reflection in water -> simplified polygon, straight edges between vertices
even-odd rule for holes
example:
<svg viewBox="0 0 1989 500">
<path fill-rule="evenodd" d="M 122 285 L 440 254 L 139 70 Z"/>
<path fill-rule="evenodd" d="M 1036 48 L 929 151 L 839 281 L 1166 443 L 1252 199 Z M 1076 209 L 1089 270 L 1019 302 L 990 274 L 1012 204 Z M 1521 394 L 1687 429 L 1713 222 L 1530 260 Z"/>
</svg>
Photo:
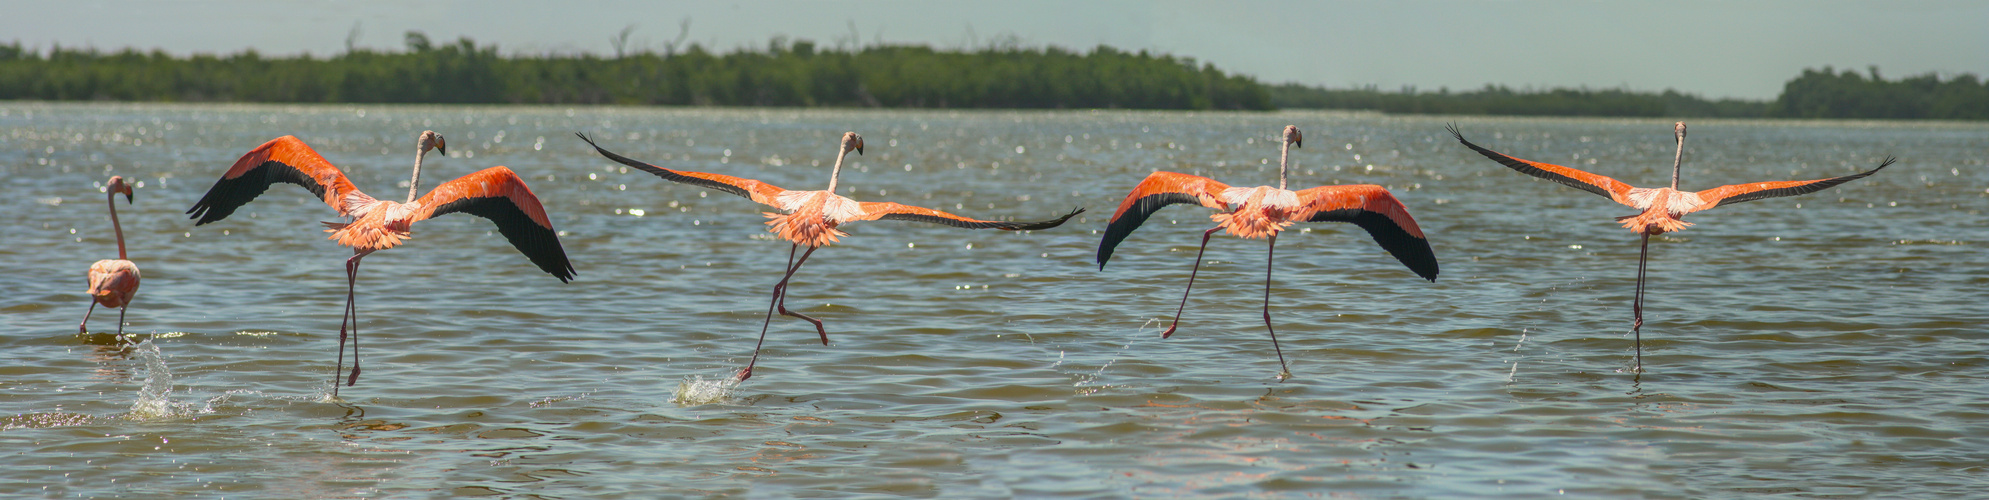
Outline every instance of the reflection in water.
<svg viewBox="0 0 1989 500">
<path fill-rule="evenodd" d="M 98 365 L 93 371 L 91 378 L 114 383 L 131 382 L 133 375 L 126 363 L 132 355 L 134 344 L 133 340 L 139 338 L 139 335 L 123 335 L 103 333 L 85 333 L 77 335 L 78 339 L 92 348 L 85 355 L 85 359 Z"/>
</svg>

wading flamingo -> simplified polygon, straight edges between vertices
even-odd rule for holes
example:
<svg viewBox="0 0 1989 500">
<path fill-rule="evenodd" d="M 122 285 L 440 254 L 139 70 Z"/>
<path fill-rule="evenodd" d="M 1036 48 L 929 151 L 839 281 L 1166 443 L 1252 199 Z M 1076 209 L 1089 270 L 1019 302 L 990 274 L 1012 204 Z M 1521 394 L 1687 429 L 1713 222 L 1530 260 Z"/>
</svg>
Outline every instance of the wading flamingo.
<svg viewBox="0 0 1989 500">
<path fill-rule="evenodd" d="M 769 231 L 791 242 L 789 262 L 780 281 L 774 286 L 766 319 L 752 358 L 736 377 L 740 381 L 750 379 L 774 311 L 807 321 L 815 327 L 823 344 L 828 345 L 828 336 L 820 320 L 784 309 L 785 290 L 792 276 L 818 247 L 831 245 L 847 234 L 836 229 L 841 225 L 856 221 L 877 220 L 899 220 L 935 223 L 970 229 L 1035 230 L 1055 228 L 1084 210 L 1080 208 L 1055 219 L 1032 222 L 993 221 L 972 219 L 936 210 L 887 202 L 860 202 L 834 193 L 843 159 L 852 151 L 862 155 L 863 139 L 852 131 L 842 136 L 827 188 L 820 190 L 787 190 L 756 180 L 715 174 L 673 170 L 641 162 L 601 148 L 585 135 L 577 134 L 600 154 L 612 160 L 671 181 L 722 191 L 775 207 L 783 213 L 762 213 L 768 220 Z M 802 245 L 809 247 L 796 261 L 795 253 Z"/>
<path fill-rule="evenodd" d="M 1299 128 L 1289 125 L 1282 132 L 1279 186 L 1233 187 L 1205 177 L 1169 172 L 1154 172 L 1133 188 L 1114 214 L 1101 241 L 1096 258 L 1101 271 L 1112 255 L 1115 247 L 1159 209 L 1176 203 L 1194 203 L 1220 211 L 1210 217 L 1218 224 L 1205 232 L 1181 302 L 1173 321 L 1161 337 L 1169 338 L 1176 330 L 1208 242 L 1215 231 L 1227 229 L 1227 233 L 1245 238 L 1269 238 L 1263 316 L 1280 362 L 1280 381 L 1291 376 L 1271 324 L 1269 305 L 1272 266 L 1270 261 L 1278 233 L 1296 222 L 1351 222 L 1366 230 L 1380 246 L 1416 274 L 1433 283 L 1438 273 L 1438 263 L 1423 233 L 1403 204 L 1381 185 L 1322 186 L 1296 191 L 1286 190 L 1289 148 L 1303 145 Z"/>
<path fill-rule="evenodd" d="M 445 182 L 417 200 L 423 156 L 432 148 L 446 152 L 445 138 L 432 131 L 425 131 L 419 136 L 417 153 L 406 202 L 381 201 L 358 191 L 342 172 L 298 138 L 286 135 L 269 141 L 242 156 L 187 213 L 201 225 L 223 219 L 264 192 L 270 185 L 281 182 L 303 186 L 350 222 L 324 222 L 331 239 L 354 250 L 354 255 L 346 260 L 348 295 L 339 335 L 339 355 L 333 378 L 332 395 L 336 399 L 348 332 L 353 346 L 354 364 L 345 385 L 355 385 L 360 373 L 354 291 L 360 260 L 373 252 L 395 247 L 411 236 L 411 224 L 437 216 L 460 212 L 490 219 L 506 239 L 541 269 L 566 283 L 575 273 L 539 200 L 515 173 L 499 165 Z"/>
<path fill-rule="evenodd" d="M 133 189 L 121 176 L 112 176 L 106 184 L 110 215 L 118 247 L 118 260 L 105 259 L 94 262 L 88 273 L 90 286 L 87 292 L 93 299 L 79 328 L 79 333 L 87 333 L 87 321 L 97 305 L 120 308 L 117 334 L 121 336 L 126 306 L 130 304 L 140 284 L 140 273 L 138 267 L 127 258 L 126 247 L 115 208 L 115 198 L 117 194 L 125 194 L 128 203 L 132 203 Z"/>
<path fill-rule="evenodd" d="M 1687 130 L 1684 122 L 1675 122 L 1676 149 L 1670 188 L 1637 188 L 1611 178 L 1563 166 L 1514 158 L 1479 146 L 1466 140 L 1454 125 L 1446 127 L 1464 146 L 1513 170 L 1603 196 L 1641 211 L 1639 214 L 1617 217 L 1624 227 L 1642 235 L 1636 290 L 1633 300 L 1633 334 L 1635 338 L 1635 372 L 1641 372 L 1641 327 L 1649 238 L 1653 235 L 1683 230 L 1692 224 L 1681 220 L 1684 215 L 1725 205 L 1770 198 L 1808 194 L 1871 175 L 1894 163 L 1897 159 L 1888 157 L 1874 169 L 1851 175 L 1817 180 L 1764 182 L 1731 185 L 1695 192 L 1677 190 L 1682 162 L 1682 146 Z"/>
</svg>

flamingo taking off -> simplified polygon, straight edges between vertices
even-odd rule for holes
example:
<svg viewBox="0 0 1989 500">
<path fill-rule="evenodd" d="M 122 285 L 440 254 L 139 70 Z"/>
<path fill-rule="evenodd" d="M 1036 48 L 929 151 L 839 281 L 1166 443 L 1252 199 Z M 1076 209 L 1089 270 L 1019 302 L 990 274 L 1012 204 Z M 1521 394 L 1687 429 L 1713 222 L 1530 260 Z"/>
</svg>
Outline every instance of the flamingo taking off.
<svg viewBox="0 0 1989 500">
<path fill-rule="evenodd" d="M 782 279 L 774 286 L 768 313 L 751 361 L 736 375 L 739 382 L 750 378 L 774 311 L 810 322 L 817 330 L 823 344 L 828 345 L 828 337 L 821 321 L 784 309 L 785 291 L 790 279 L 816 249 L 833 244 L 847 234 L 836 229 L 841 225 L 864 220 L 899 220 L 935 223 L 970 229 L 1035 230 L 1055 228 L 1085 210 L 1081 208 L 1054 219 L 1032 222 L 995 221 L 972 219 L 936 210 L 887 202 L 860 202 L 834 193 L 844 158 L 852 151 L 862 155 L 863 139 L 855 132 L 846 132 L 841 138 L 835 163 L 827 187 L 822 190 L 787 190 L 756 180 L 716 174 L 673 170 L 648 164 L 606 150 L 584 135 L 577 134 L 600 154 L 612 160 L 671 181 L 722 191 L 775 207 L 780 213 L 767 212 L 769 231 L 791 242 L 790 257 Z M 805 245 L 809 248 L 795 260 L 796 249 Z"/>
<path fill-rule="evenodd" d="M 108 259 L 100 260 L 93 263 L 88 273 L 90 286 L 87 292 L 93 299 L 79 328 L 79 333 L 87 333 L 87 321 L 97 305 L 120 308 L 117 334 L 121 336 L 125 311 L 140 285 L 141 276 L 138 267 L 127 258 L 126 247 L 115 208 L 115 196 L 121 193 L 125 195 L 128 203 L 132 203 L 133 189 L 121 176 L 113 176 L 107 181 L 106 188 L 108 195 L 109 211 L 118 247 L 119 256 L 116 260 Z"/>
<path fill-rule="evenodd" d="M 1446 127 L 1464 146 L 1513 170 L 1610 198 L 1614 201 L 1641 210 L 1639 214 L 1617 217 L 1623 227 L 1639 233 L 1642 238 L 1635 295 L 1633 299 L 1633 331 L 1636 353 L 1634 371 L 1641 372 L 1641 325 L 1649 238 L 1653 235 L 1683 230 L 1692 224 L 1681 220 L 1684 215 L 1725 205 L 1770 198 L 1808 194 L 1871 175 L 1894 163 L 1897 159 L 1888 157 L 1874 169 L 1856 174 L 1817 180 L 1763 182 L 1729 185 L 1696 192 L 1686 192 L 1677 190 L 1682 162 L 1682 146 L 1687 130 L 1685 122 L 1676 122 L 1674 127 L 1677 145 L 1670 188 L 1637 188 L 1611 178 L 1563 166 L 1514 158 L 1479 146 L 1465 139 L 1454 125 Z"/>
<path fill-rule="evenodd" d="M 358 191 L 342 172 L 298 138 L 286 135 L 269 141 L 242 156 L 187 213 L 201 225 L 223 219 L 276 183 L 293 183 L 309 190 L 350 222 L 324 222 L 331 239 L 354 250 L 354 255 L 346 260 L 348 296 L 340 330 L 339 355 L 333 378 L 332 395 L 336 398 L 349 326 L 355 362 L 345 385 L 354 385 L 361 372 L 358 354 L 356 309 L 353 302 L 357 271 L 362 258 L 374 252 L 395 247 L 411 236 L 411 224 L 437 216 L 460 212 L 487 218 L 496 224 L 500 234 L 541 269 L 567 283 L 575 273 L 539 200 L 515 173 L 499 165 L 445 182 L 417 200 L 423 156 L 432 149 L 446 151 L 446 140 L 434 131 L 423 131 L 418 140 L 418 149 L 406 202 L 381 201 Z"/>
<path fill-rule="evenodd" d="M 1270 318 L 1271 257 L 1278 233 L 1296 222 L 1351 222 L 1366 230 L 1380 246 L 1417 275 L 1433 282 L 1439 272 L 1437 261 L 1423 233 L 1406 208 L 1386 188 L 1376 185 L 1321 186 L 1297 191 L 1286 190 L 1289 148 L 1303 145 L 1299 128 L 1289 125 L 1282 132 L 1279 186 L 1233 187 L 1205 177 L 1169 172 L 1154 172 L 1133 188 L 1112 217 L 1098 249 L 1097 261 L 1102 271 L 1117 245 L 1159 209 L 1176 203 L 1194 203 L 1220 211 L 1210 217 L 1218 224 L 1205 232 L 1175 319 L 1161 337 L 1168 338 L 1175 332 L 1210 237 L 1219 229 L 1243 238 L 1269 238 L 1263 316 L 1281 365 L 1280 381 L 1290 376 Z"/>
</svg>

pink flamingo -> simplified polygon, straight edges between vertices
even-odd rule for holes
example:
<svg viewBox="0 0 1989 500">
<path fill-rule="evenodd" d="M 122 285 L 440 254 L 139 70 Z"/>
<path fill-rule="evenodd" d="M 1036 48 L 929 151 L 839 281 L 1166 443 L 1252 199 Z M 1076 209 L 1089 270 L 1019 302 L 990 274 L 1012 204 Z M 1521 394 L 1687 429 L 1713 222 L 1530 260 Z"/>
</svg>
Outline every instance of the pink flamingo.
<svg viewBox="0 0 1989 500">
<path fill-rule="evenodd" d="M 1269 305 L 1272 266 L 1270 260 L 1278 233 L 1296 222 L 1351 222 L 1367 231 L 1377 243 L 1418 276 L 1433 282 L 1438 274 L 1439 265 L 1423 233 L 1404 205 L 1381 185 L 1322 186 L 1296 191 L 1286 189 L 1289 148 L 1302 145 L 1302 136 L 1296 126 L 1288 125 L 1282 132 L 1279 186 L 1233 187 L 1205 177 L 1169 172 L 1154 172 L 1130 191 L 1111 219 L 1096 254 L 1101 271 L 1118 245 L 1157 210 L 1176 203 L 1194 203 L 1220 211 L 1210 217 L 1218 224 L 1205 232 L 1180 305 L 1173 321 L 1161 337 L 1170 338 L 1176 329 L 1210 237 L 1219 229 L 1243 238 L 1269 238 L 1263 316 L 1281 365 L 1280 381 L 1291 376 L 1271 324 Z"/>
<path fill-rule="evenodd" d="M 132 203 L 133 189 L 121 176 L 113 176 L 107 182 L 106 189 L 108 196 L 109 211 L 118 247 L 119 259 L 105 259 L 94 262 L 88 272 L 90 285 L 87 292 L 92 298 L 92 302 L 79 328 L 79 333 L 87 333 L 87 321 L 97 305 L 120 308 L 117 334 L 122 336 L 126 308 L 132 301 L 140 285 L 141 276 L 138 266 L 128 259 L 125 243 L 115 208 L 115 198 L 117 194 L 125 194 L 128 203 Z"/>
<path fill-rule="evenodd" d="M 575 273 L 539 200 L 515 173 L 499 165 L 445 182 L 418 199 L 422 159 L 430 149 L 446 151 L 446 139 L 432 131 L 424 131 L 419 137 L 417 155 L 406 202 L 379 200 L 358 191 L 342 172 L 293 135 L 273 139 L 243 155 L 187 213 L 201 225 L 223 219 L 276 183 L 294 183 L 310 191 L 351 222 L 324 222 L 331 239 L 354 250 L 354 255 L 345 262 L 349 293 L 341 325 L 338 363 L 333 376 L 332 396 L 336 399 L 349 325 L 355 363 L 345 384 L 354 385 L 360 374 L 354 293 L 360 260 L 373 252 L 398 246 L 411 236 L 411 224 L 437 216 L 460 212 L 487 218 L 496 224 L 501 235 L 542 270 L 567 283 Z"/>
<path fill-rule="evenodd" d="M 1639 214 L 1616 217 L 1623 227 L 1640 234 L 1642 239 L 1636 289 L 1633 301 L 1633 330 L 1636 352 L 1634 371 L 1641 372 L 1641 325 L 1649 238 L 1653 235 L 1681 231 L 1693 224 L 1681 220 L 1685 215 L 1726 205 L 1769 198 L 1808 194 L 1871 175 L 1895 162 L 1890 156 L 1872 170 L 1850 175 L 1817 180 L 1760 182 L 1731 185 L 1695 192 L 1677 190 L 1682 162 L 1682 143 L 1687 134 L 1684 122 L 1675 122 L 1676 150 L 1670 188 L 1637 188 L 1609 177 L 1563 166 L 1515 158 L 1484 148 L 1465 140 L 1454 125 L 1446 127 L 1464 146 L 1515 171 L 1556 182 L 1602 196 L 1639 210 Z"/>
<path fill-rule="evenodd" d="M 842 224 L 870 220 L 899 220 L 935 223 L 971 229 L 1034 230 L 1054 228 L 1083 211 L 1081 207 L 1056 219 L 1032 222 L 993 221 L 972 219 L 936 210 L 887 202 L 860 202 L 834 193 L 843 159 L 852 151 L 862 155 L 863 139 L 853 131 L 842 136 L 827 188 L 820 190 L 786 190 L 761 181 L 717 174 L 674 170 L 655 166 L 605 150 L 584 135 L 579 135 L 605 157 L 668 180 L 723 191 L 775 207 L 785 213 L 764 213 L 770 231 L 792 243 L 789 261 L 783 277 L 774 287 L 768 313 L 751 361 L 736 375 L 739 382 L 750 378 L 774 311 L 810 322 L 817 330 L 823 344 L 828 345 L 828 336 L 820 320 L 784 309 L 785 290 L 793 275 L 817 248 L 834 244 L 844 233 L 836 228 Z M 799 246 L 809 246 L 798 262 L 794 257 Z"/>
</svg>

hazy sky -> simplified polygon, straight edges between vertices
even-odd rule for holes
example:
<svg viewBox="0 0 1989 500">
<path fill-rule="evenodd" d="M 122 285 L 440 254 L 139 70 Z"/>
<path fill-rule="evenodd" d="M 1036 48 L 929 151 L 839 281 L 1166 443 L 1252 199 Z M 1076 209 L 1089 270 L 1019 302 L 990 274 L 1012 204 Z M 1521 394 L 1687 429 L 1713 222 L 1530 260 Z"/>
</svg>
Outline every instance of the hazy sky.
<svg viewBox="0 0 1989 500">
<path fill-rule="evenodd" d="M 1030 46 L 1053 45 L 1085 50 L 1101 44 L 1187 56 L 1271 83 L 1294 82 L 1317 85 L 1472 89 L 1491 83 L 1520 87 L 1577 86 L 1655 90 L 1670 88 L 1711 97 L 1771 98 L 1805 67 L 1865 68 L 1876 64 L 1888 78 L 1928 72 L 1989 74 L 1989 1 L 1849 0 L 1684 1 L 1402 0 L 1308 2 L 955 1 L 797 1 L 733 2 L 437 0 L 237 1 L 0 0 L 0 38 L 42 48 L 52 45 L 160 49 L 173 53 L 231 53 L 252 47 L 265 54 L 337 54 L 356 25 L 359 46 L 400 50 L 406 30 L 422 30 L 438 43 L 468 37 L 506 53 L 579 52 L 612 53 L 609 37 L 633 24 L 631 43 L 656 49 L 677 36 L 680 19 L 691 18 L 689 40 L 722 51 L 743 46 L 762 47 L 774 35 L 833 45 L 859 37 L 863 43 L 919 43 L 945 48 L 985 44 L 1008 35 Z"/>
</svg>

